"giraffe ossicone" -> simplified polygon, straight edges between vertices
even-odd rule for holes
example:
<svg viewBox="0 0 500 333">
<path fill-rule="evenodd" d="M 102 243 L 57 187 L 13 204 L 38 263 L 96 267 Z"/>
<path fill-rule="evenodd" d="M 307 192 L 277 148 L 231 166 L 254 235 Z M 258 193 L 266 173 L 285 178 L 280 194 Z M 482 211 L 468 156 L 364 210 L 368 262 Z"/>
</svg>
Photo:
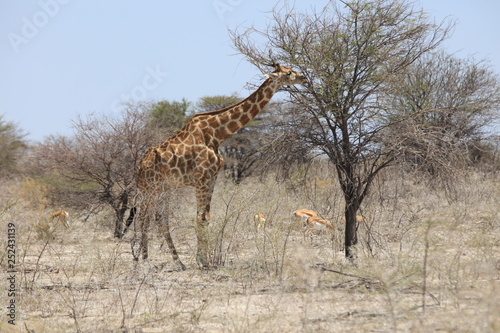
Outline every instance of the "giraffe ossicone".
<svg viewBox="0 0 500 333">
<path fill-rule="evenodd" d="M 148 232 L 151 220 L 155 220 L 166 241 L 174 260 L 182 270 L 186 268 L 179 258 L 171 237 L 167 216 L 165 224 L 159 221 L 157 204 L 162 193 L 171 188 L 176 188 L 193 185 L 196 189 L 197 211 L 195 228 L 197 237 L 197 246 L 196 259 L 200 268 L 208 268 L 208 247 L 207 226 L 210 220 L 210 204 L 217 174 L 223 164 L 223 158 L 219 151 L 220 144 L 228 137 L 247 124 L 262 110 L 279 88 L 285 85 L 303 84 L 307 82 L 304 76 L 288 67 L 275 64 L 275 70 L 265 76 L 268 77 L 261 86 L 247 98 L 234 105 L 218 110 L 201 113 L 192 116 L 182 128 L 174 135 L 159 145 L 149 148 L 138 165 L 136 176 L 136 181 L 141 199 L 139 213 L 135 216 L 138 220 L 141 232 L 140 249 L 144 260 L 148 257 Z"/>
</svg>

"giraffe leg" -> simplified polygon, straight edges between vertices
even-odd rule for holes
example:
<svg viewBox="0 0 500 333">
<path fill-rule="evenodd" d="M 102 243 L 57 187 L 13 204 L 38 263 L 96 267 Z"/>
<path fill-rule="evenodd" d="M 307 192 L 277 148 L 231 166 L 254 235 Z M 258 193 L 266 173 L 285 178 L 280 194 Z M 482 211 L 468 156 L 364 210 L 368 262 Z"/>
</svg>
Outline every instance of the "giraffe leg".
<svg viewBox="0 0 500 333">
<path fill-rule="evenodd" d="M 140 247 L 143 259 L 147 259 L 148 257 L 148 236 L 149 224 L 149 220 L 146 216 L 145 219 L 142 223 L 141 226 L 141 234 Z"/>
<path fill-rule="evenodd" d="M 157 221 L 158 228 L 165 238 L 167 244 L 169 248 L 172 255 L 174 262 L 183 270 L 187 269 L 183 263 L 182 263 L 178 255 L 177 251 L 175 247 L 170 233 L 169 222 L 168 212 L 164 215 L 166 216 L 165 221 L 166 222 L 161 221 L 160 215 L 157 215 L 156 219 Z"/>
<path fill-rule="evenodd" d="M 197 250 L 196 259 L 200 269 L 208 269 L 208 232 L 207 227 L 210 221 L 210 207 L 211 199 L 215 183 L 215 180 L 207 184 L 196 186 L 197 211 L 196 226 L 195 226 L 197 238 Z"/>
<path fill-rule="evenodd" d="M 148 259 L 148 236 L 151 214 L 150 210 L 154 207 L 146 199 L 141 205 L 141 207 L 138 219 L 141 233 L 140 246 L 139 248 L 143 259 Z M 139 255 L 138 253 L 137 259 Z"/>
</svg>

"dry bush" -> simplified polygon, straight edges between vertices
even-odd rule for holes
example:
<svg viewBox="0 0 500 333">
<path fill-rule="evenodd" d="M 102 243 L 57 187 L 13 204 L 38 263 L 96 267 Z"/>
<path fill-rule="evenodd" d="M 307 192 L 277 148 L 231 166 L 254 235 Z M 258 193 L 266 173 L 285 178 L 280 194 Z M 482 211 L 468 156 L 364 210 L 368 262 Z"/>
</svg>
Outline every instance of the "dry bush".
<svg viewBox="0 0 500 333">
<path fill-rule="evenodd" d="M 74 122 L 73 126 L 75 133 L 72 137 L 60 136 L 51 136 L 33 148 L 30 161 L 33 166 L 33 172 L 38 175 L 42 175 L 55 185 L 55 189 L 66 196 L 65 201 L 69 199 L 76 200 L 72 206 L 88 208 L 94 206 L 107 205 L 115 211 L 115 224 L 114 233 L 115 237 L 122 237 L 124 220 L 135 194 L 135 168 L 147 147 L 157 140 L 158 133 L 163 131 L 153 128 L 149 124 L 151 120 L 149 112 L 151 105 L 138 103 L 139 104 L 126 104 L 122 113 L 114 116 L 97 116 L 92 114 L 85 117 L 78 117 Z"/>
<path fill-rule="evenodd" d="M 48 194 L 48 187 L 44 184 L 40 183 L 35 180 L 31 178 L 26 178 L 20 181 L 20 187 L 19 191 L 20 197 L 26 204 L 29 207 L 36 211 L 40 212 L 46 209 L 48 205 L 47 192 Z"/>
</svg>

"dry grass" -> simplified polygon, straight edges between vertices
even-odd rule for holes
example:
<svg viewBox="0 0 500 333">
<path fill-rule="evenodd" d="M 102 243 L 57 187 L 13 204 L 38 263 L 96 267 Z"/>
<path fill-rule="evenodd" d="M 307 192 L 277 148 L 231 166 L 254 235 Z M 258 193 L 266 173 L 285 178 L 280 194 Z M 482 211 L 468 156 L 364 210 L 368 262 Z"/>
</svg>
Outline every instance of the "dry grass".
<svg viewBox="0 0 500 333">
<path fill-rule="evenodd" d="M 342 250 L 341 197 L 326 173 L 321 171 L 322 177 L 311 179 L 301 191 L 291 190 L 289 184 L 247 182 L 238 186 L 219 181 L 212 207 L 212 262 L 221 264 L 218 269 L 199 271 L 195 265 L 194 200 L 192 191 L 181 191 L 174 207 L 190 202 L 186 209 L 173 209 L 173 238 L 188 271 L 177 271 L 162 239 L 155 235 L 151 237 L 150 260 L 136 264 L 132 259 L 130 243 L 132 232 L 122 242 L 112 238 L 111 213 L 103 211 L 84 222 L 72 211 L 69 229 L 56 232 L 55 239 L 37 237 L 34 226 L 50 211 L 50 207 L 33 206 L 33 191 L 20 191 L 18 183 L 2 183 L 0 217 L 3 230 L 9 221 L 17 224 L 17 283 L 20 290 L 17 300 L 17 327 L 8 325 L 4 314 L 0 323 L 0 332 L 52 332 L 296 332 L 500 332 L 500 178 L 473 175 L 460 186 L 458 199 L 450 202 L 445 194 L 409 182 L 392 179 L 375 188 L 362 213 L 368 221 L 359 227 L 359 258 L 354 264 L 345 261 Z M 326 234 L 304 239 L 299 227 L 292 223 L 291 212 L 300 208 L 310 208 L 337 222 L 334 238 Z M 266 213 L 269 223 L 257 230 L 252 217 L 258 212 Z M 6 294 L 6 281 L 2 278 L 0 289 Z M 6 255 L 2 249 L 1 265 L 6 266 Z"/>
</svg>

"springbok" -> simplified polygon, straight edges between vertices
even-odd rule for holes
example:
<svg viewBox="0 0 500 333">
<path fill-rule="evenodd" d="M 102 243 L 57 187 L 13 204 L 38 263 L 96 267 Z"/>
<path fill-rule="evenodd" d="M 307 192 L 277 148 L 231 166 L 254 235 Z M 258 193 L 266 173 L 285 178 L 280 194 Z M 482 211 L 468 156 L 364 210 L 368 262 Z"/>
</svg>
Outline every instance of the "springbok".
<svg viewBox="0 0 500 333">
<path fill-rule="evenodd" d="M 364 223 L 366 222 L 366 218 L 364 216 L 360 215 L 356 215 L 356 222 L 359 224 Z M 344 223 L 346 219 L 345 216 L 342 216 L 341 218 Z"/>
<path fill-rule="evenodd" d="M 304 229 L 304 235 L 309 234 L 314 230 L 322 231 L 327 229 L 334 230 L 334 228 L 330 220 L 317 216 L 310 216 L 306 221 L 306 225 Z"/>
<path fill-rule="evenodd" d="M 55 232 L 59 224 L 63 224 L 67 229 L 69 226 L 67 220 L 69 216 L 69 213 L 61 210 L 62 211 L 57 211 L 51 214 L 48 220 L 42 220 L 37 223 L 36 229 L 40 237 L 51 239 L 55 239 Z"/>
<path fill-rule="evenodd" d="M 315 211 L 307 209 L 300 209 L 293 212 L 294 219 L 296 223 L 300 222 L 301 221 L 305 227 L 307 223 L 307 220 L 311 217 L 317 217 L 319 216 Z"/>
<path fill-rule="evenodd" d="M 59 210 L 51 214 L 50 219 L 50 221 L 54 228 L 56 225 L 57 224 L 61 224 L 61 223 L 67 228 L 69 227 L 68 220 L 69 214 L 68 212 L 63 210 Z M 54 220 L 57 218 L 56 224 L 54 224 Z"/>
<path fill-rule="evenodd" d="M 257 226 L 257 229 L 259 229 L 263 226 L 265 225 L 266 221 L 266 217 L 265 215 L 261 213 L 256 213 L 254 217 L 254 221 Z"/>
</svg>

